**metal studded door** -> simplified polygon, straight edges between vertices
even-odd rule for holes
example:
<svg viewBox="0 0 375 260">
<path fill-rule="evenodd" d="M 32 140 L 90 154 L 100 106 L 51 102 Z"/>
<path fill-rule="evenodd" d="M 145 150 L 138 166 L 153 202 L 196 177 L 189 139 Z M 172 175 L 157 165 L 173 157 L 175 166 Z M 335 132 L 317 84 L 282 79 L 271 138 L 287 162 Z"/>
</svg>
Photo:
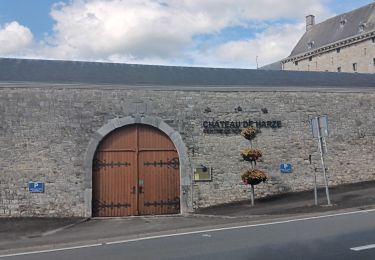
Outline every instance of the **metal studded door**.
<svg viewBox="0 0 375 260">
<path fill-rule="evenodd" d="M 105 217 L 112 216 L 146 215 L 155 214 L 168 214 L 179 213 L 180 202 L 179 201 L 180 192 L 179 173 L 179 163 L 177 151 L 168 136 L 167 136 L 159 130 L 150 126 L 142 125 L 133 125 L 116 130 L 106 137 L 100 144 L 96 152 L 93 163 L 93 216 Z"/>
<path fill-rule="evenodd" d="M 126 128 L 116 130 L 106 137 L 100 144 L 94 157 L 93 166 L 93 199 L 92 203 L 93 211 L 93 216 L 97 217 L 120 216 L 136 215 L 137 213 L 137 153 L 137 129 L 134 125 Z"/>
<path fill-rule="evenodd" d="M 139 194 L 139 213 L 142 215 L 149 215 L 172 214 L 180 212 L 180 187 L 179 164 L 178 154 L 171 140 L 166 135 L 155 128 L 147 127 L 142 127 L 139 132 L 139 154 L 138 158 L 139 164 L 139 186 L 141 190 Z"/>
</svg>

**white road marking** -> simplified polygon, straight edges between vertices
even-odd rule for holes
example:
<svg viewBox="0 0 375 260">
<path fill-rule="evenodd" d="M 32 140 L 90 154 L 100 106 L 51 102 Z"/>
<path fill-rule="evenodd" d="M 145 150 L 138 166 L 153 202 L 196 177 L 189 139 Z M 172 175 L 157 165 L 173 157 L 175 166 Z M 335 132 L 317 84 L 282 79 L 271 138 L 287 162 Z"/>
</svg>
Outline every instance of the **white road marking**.
<svg viewBox="0 0 375 260">
<path fill-rule="evenodd" d="M 375 244 L 372 244 L 368 245 L 362 246 L 350 248 L 351 250 L 355 251 L 359 251 L 371 249 L 375 249 Z"/>
<path fill-rule="evenodd" d="M 321 219 L 340 216 L 367 213 L 375 212 L 375 209 L 371 209 L 369 210 L 365 210 L 348 212 L 310 217 L 280 221 L 271 222 L 267 223 L 253 224 L 238 226 L 227 227 L 223 228 L 219 228 L 204 230 L 193 231 L 189 232 L 177 233 L 162 235 L 153 236 L 131 239 L 109 242 L 88 245 L 78 246 L 73 247 L 59 248 L 47 250 L 34 251 L 19 253 L 10 254 L 4 255 L 0 255 L 0 258 L 16 256 L 26 255 L 47 253 L 51 252 L 71 250 L 78 249 L 103 246 L 107 245 L 120 244 L 140 241 L 171 237 L 182 236 L 186 235 L 207 233 L 220 231 L 231 230 L 246 228 L 265 226 L 290 223 L 303 221 Z"/>
<path fill-rule="evenodd" d="M 4 255 L 0 255 L 0 258 L 16 256 L 28 255 L 35 254 L 49 253 L 50 252 L 63 251 L 79 249 L 86 248 L 102 246 L 103 244 L 101 243 L 99 244 L 95 244 L 79 246 L 69 247 L 61 248 L 46 250 L 34 251 L 19 253 Z"/>
<path fill-rule="evenodd" d="M 221 228 L 210 229 L 206 230 L 202 230 L 187 232 L 170 234 L 154 236 L 139 238 L 124 240 L 120 241 L 108 242 L 104 244 L 108 245 L 126 243 L 153 239 L 164 238 L 179 236 L 205 233 L 221 231 L 230 230 L 264 226 L 281 224 L 297 222 L 309 220 L 322 219 L 327 218 L 347 215 L 351 215 L 365 213 L 375 212 L 375 208 L 370 210 L 365 210 L 349 212 L 318 216 L 295 219 L 280 221 L 265 223 L 236 226 Z"/>
</svg>

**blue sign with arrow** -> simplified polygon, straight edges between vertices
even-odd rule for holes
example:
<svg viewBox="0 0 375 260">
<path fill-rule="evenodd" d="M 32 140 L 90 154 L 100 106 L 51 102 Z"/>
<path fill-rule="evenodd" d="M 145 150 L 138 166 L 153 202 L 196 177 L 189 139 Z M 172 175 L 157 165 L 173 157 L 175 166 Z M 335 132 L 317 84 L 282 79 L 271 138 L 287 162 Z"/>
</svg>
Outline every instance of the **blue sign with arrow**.
<svg viewBox="0 0 375 260">
<path fill-rule="evenodd" d="M 281 164 L 280 165 L 280 172 L 283 173 L 292 173 L 293 169 L 292 168 L 292 164 L 288 163 L 283 163 Z"/>
</svg>

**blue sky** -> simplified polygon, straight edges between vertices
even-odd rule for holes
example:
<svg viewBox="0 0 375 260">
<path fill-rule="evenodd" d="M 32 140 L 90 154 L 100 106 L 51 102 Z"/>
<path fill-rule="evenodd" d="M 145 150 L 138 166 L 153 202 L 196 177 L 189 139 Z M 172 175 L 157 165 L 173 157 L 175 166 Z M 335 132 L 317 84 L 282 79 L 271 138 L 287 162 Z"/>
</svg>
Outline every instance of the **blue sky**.
<svg viewBox="0 0 375 260">
<path fill-rule="evenodd" d="M 373 2 L 372 0 L 359 0 L 355 1 L 343 0 L 301 0 L 297 1 L 293 0 L 184 0 L 56 0 L 0 0 L 0 57 L 56 59 L 102 61 L 132 63 L 176 65 L 221 67 L 235 67 L 254 68 L 257 55 L 261 66 L 288 56 L 295 44 L 304 32 L 304 17 L 308 14 L 314 14 L 318 22 L 340 13 L 346 12 Z"/>
</svg>

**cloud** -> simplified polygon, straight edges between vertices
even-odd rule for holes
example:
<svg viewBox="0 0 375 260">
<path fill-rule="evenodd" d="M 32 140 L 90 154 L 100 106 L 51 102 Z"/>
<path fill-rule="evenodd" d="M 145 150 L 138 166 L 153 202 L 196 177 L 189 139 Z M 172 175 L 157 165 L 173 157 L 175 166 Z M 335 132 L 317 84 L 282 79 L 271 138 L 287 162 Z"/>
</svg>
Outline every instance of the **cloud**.
<svg viewBox="0 0 375 260">
<path fill-rule="evenodd" d="M 255 67 L 255 56 L 259 56 L 260 64 L 272 62 L 288 55 L 293 47 L 294 42 L 290 40 L 301 36 L 302 32 L 299 25 L 275 25 L 276 21 L 287 20 L 291 23 L 303 20 L 305 15 L 312 13 L 324 18 L 329 15 L 323 3 L 328 0 L 319 0 L 315 1 L 307 0 L 285 0 L 281 3 L 277 0 L 131 0 L 72 0 L 53 5 L 50 15 L 54 21 L 52 33 L 32 46 L 34 47 L 23 55 L 34 58 L 63 59 L 173 65 L 198 65 L 224 67 Z M 29 46 L 32 41 L 32 33 L 26 28 L 16 24 L 23 29 L 24 38 L 17 39 L 15 45 L 7 44 L 8 48 L 5 52 L 19 54 L 19 50 Z M 257 31 L 264 31 L 236 40 L 224 34 L 228 29 L 237 27 L 246 28 L 257 27 Z M 224 39 L 219 43 L 211 40 L 219 35 Z M 270 28 L 259 30 L 259 24 L 267 24 Z M 199 39 L 203 34 L 206 40 Z"/>
<path fill-rule="evenodd" d="M 196 62 L 202 66 L 206 66 L 210 64 L 221 64 L 222 67 L 243 67 L 241 68 L 257 67 L 256 60 L 258 60 L 259 67 L 278 61 L 288 56 L 295 45 L 305 30 L 305 24 L 277 24 L 269 27 L 264 31 L 255 35 L 256 37 L 238 41 L 230 41 L 204 51 L 200 53 L 199 52 L 194 54 Z"/>
<path fill-rule="evenodd" d="M 17 53 L 24 51 L 28 47 L 33 43 L 33 36 L 30 30 L 26 27 L 21 25 L 18 22 L 14 21 L 9 23 L 8 23 L 3 26 L 0 25 L 0 55 L 5 55 Z"/>
<path fill-rule="evenodd" d="M 225 21 L 231 23 L 238 23 L 242 21 L 255 20 L 261 20 L 278 19 L 281 17 L 286 17 L 303 18 L 308 14 L 314 14 L 324 16 L 329 14 L 321 1 L 301 0 L 296 1 L 292 0 L 283 0 L 282 2 L 275 0 L 203 0 L 205 1 L 197 0 L 173 0 L 174 5 L 180 7 L 193 13 L 205 13 L 214 20 Z M 302 9 L 304 13 L 300 13 Z"/>
<path fill-rule="evenodd" d="M 92 60 L 103 60 L 129 62 L 146 61 L 160 61 L 161 64 L 184 63 L 188 55 L 187 50 L 195 46 L 194 36 L 202 34 L 209 35 L 216 35 L 229 26 L 249 26 L 249 24 L 271 19 L 287 18 L 294 19 L 301 18 L 300 10 L 309 13 L 328 15 L 320 1 L 300 0 L 301 1 L 284 0 L 282 4 L 276 0 L 204 0 L 141 0 L 73 0 L 67 4 L 61 3 L 54 6 L 50 14 L 55 21 L 53 30 L 54 34 L 47 40 L 43 54 L 57 58 Z M 230 42 L 220 47 L 210 46 L 214 49 L 208 53 L 215 54 L 229 63 L 231 57 L 238 57 L 245 56 L 249 61 L 251 52 L 262 50 L 261 54 L 267 60 L 271 60 L 267 57 L 279 57 L 274 53 L 283 47 L 290 51 L 292 47 L 278 44 L 275 49 L 269 49 L 270 54 L 266 54 L 267 48 L 261 46 L 261 38 L 269 41 L 264 43 L 269 47 L 271 39 L 273 43 L 277 38 L 269 34 L 257 35 L 257 39 L 243 42 Z M 227 54 L 220 49 L 230 50 Z"/>
</svg>

